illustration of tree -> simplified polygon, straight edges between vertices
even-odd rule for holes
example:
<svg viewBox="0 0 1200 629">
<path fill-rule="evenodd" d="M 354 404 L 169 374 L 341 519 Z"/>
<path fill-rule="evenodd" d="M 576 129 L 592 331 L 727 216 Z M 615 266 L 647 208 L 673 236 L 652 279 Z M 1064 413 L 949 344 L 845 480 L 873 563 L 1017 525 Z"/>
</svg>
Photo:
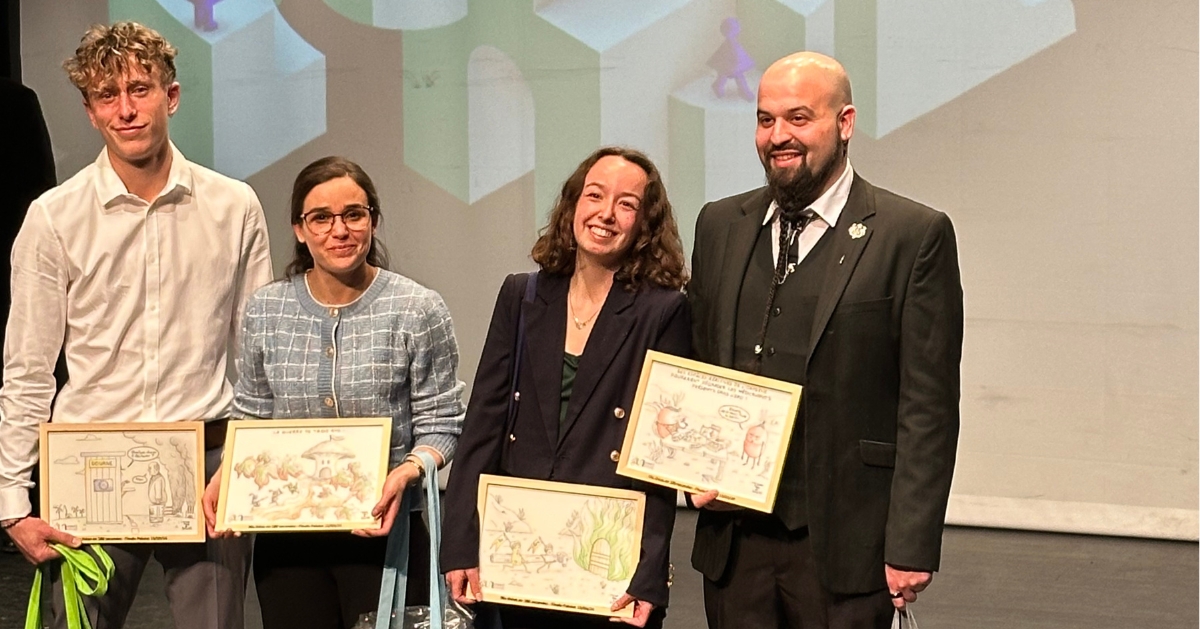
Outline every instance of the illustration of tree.
<svg viewBox="0 0 1200 629">
<path fill-rule="evenodd" d="M 293 456 L 286 456 L 281 460 L 277 460 L 268 452 L 264 452 L 252 457 L 248 457 L 233 467 L 235 474 L 247 478 L 251 478 L 260 490 L 270 483 L 272 479 L 283 481 L 304 476 L 303 467 Z"/>
<path fill-rule="evenodd" d="M 197 497 L 195 493 L 195 467 L 194 452 L 188 446 L 184 439 L 177 436 L 170 436 L 166 447 L 160 448 L 160 459 L 169 472 L 170 492 L 176 513 L 185 517 L 190 517 L 197 503 Z"/>
<path fill-rule="evenodd" d="M 635 506 L 626 501 L 610 499 L 593 499 L 585 503 L 583 512 L 573 511 L 562 533 L 573 538 L 573 559 L 578 566 L 613 581 L 623 580 L 632 574 L 636 559 L 633 555 Z M 602 560 L 596 554 L 601 551 L 605 552 Z"/>
</svg>

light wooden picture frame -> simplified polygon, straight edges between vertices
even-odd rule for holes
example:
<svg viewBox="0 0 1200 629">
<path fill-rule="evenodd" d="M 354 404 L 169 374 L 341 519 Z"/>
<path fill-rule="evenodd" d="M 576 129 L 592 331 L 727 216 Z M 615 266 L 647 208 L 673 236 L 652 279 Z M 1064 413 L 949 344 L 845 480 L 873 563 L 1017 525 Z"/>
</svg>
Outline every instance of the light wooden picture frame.
<svg viewBox="0 0 1200 629">
<path fill-rule="evenodd" d="M 87 543 L 135 543 L 202 542 L 206 539 L 203 515 L 199 505 L 205 482 L 203 421 L 188 422 L 85 424 L 42 423 L 39 436 L 41 517 L 51 526 L 75 536 Z"/>
<path fill-rule="evenodd" d="M 385 418 L 352 418 L 233 420 L 228 423 L 223 471 L 218 502 L 217 529 L 241 532 L 342 531 L 379 528 L 381 522 L 369 514 L 380 498 L 388 470 L 393 420 Z"/>
<path fill-rule="evenodd" d="M 640 556 L 646 495 L 636 491 L 481 474 L 478 489 L 480 583 L 484 601 L 563 611 L 631 618 L 633 605 L 612 613 L 611 606 L 626 592 Z"/>
<path fill-rule="evenodd" d="M 720 500 L 762 512 L 772 511 L 802 391 L 802 386 L 654 351 L 647 351 L 617 468 L 618 474 L 693 493 L 718 489 Z"/>
</svg>

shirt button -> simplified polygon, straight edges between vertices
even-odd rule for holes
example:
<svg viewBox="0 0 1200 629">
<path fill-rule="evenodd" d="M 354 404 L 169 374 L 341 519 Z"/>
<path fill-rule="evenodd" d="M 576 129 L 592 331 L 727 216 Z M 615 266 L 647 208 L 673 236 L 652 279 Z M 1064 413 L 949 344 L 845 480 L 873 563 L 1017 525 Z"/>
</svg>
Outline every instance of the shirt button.
<svg viewBox="0 0 1200 629">
<path fill-rule="evenodd" d="M 610 460 L 615 463 L 619 462 L 620 456 L 620 452 L 614 449 L 610 454 Z"/>
<path fill-rule="evenodd" d="M 333 407 L 334 405 L 334 401 L 332 397 L 326 397 L 323 401 L 326 407 Z"/>
<path fill-rule="evenodd" d="M 335 350 L 333 346 L 328 346 L 325 351 L 326 356 L 330 358 L 333 358 L 335 354 Z"/>
<path fill-rule="evenodd" d="M 623 419 L 626 414 L 625 410 L 619 407 L 614 408 L 613 415 L 618 419 Z"/>
</svg>

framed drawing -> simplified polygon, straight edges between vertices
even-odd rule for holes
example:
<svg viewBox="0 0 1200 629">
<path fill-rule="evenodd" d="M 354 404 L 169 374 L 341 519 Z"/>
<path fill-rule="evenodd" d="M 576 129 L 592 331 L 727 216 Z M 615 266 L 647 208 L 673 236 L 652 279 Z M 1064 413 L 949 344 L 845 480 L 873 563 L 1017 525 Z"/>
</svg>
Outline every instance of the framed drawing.
<svg viewBox="0 0 1200 629">
<path fill-rule="evenodd" d="M 483 601 L 610 616 L 632 617 L 632 605 L 616 613 L 609 609 L 626 590 L 639 560 L 645 501 L 645 494 L 627 490 L 499 476 L 480 475 L 478 501 L 480 524 L 480 577 Z"/>
<path fill-rule="evenodd" d="M 782 467 L 800 401 L 802 386 L 653 351 L 647 351 L 616 473 L 697 494 L 716 488 L 723 501 L 767 513 L 773 509 Z"/>
<path fill-rule="evenodd" d="M 386 417 L 277 420 L 234 420 L 228 424 L 217 518 L 217 529 L 245 532 L 309 531 L 343 531 L 378 528 L 380 523 L 369 513 L 381 496 L 388 468 L 392 420 Z"/>
<path fill-rule="evenodd" d="M 205 538 L 203 515 L 197 504 L 204 487 L 203 421 L 167 423 L 74 424 L 43 423 L 40 429 L 40 493 L 42 517 L 50 526 L 72 534 L 88 543 L 204 542 Z"/>
</svg>

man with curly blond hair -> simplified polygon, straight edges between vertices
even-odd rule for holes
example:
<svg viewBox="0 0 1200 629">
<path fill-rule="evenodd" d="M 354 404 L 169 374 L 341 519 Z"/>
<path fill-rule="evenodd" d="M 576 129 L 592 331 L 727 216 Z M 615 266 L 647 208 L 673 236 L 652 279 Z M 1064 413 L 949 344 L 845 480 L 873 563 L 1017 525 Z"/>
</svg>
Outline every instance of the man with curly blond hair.
<svg viewBox="0 0 1200 629">
<path fill-rule="evenodd" d="M 33 202 L 13 246 L 12 303 L 4 351 L 4 373 L 0 396 L 0 524 L 30 563 L 40 564 L 60 556 L 49 544 L 80 545 L 80 540 L 30 513 L 31 469 L 38 459 L 38 426 L 43 423 L 171 422 L 207 418 L 205 465 L 213 471 L 218 465 L 233 390 L 225 370 L 245 299 L 273 276 L 262 208 L 252 188 L 188 161 L 169 140 L 169 120 L 180 104 L 180 85 L 176 81 L 175 48 L 155 31 L 131 21 L 91 27 L 64 68 L 82 96 L 85 113 L 106 144 L 95 162 Z M 247 539 L 227 539 L 198 544 L 105 545 L 117 568 L 106 595 L 86 598 L 86 613 L 95 629 L 122 628 L 151 555 L 164 566 L 167 595 L 177 629 L 241 629 L 250 544 Z M 55 400 L 54 365 L 61 350 L 65 355 L 69 378 Z M 62 598 L 55 597 L 54 627 L 65 626 Z M 126 515 L 147 531 L 158 525 L 139 513 Z M 186 512 L 189 504 L 172 505 Z"/>
</svg>

